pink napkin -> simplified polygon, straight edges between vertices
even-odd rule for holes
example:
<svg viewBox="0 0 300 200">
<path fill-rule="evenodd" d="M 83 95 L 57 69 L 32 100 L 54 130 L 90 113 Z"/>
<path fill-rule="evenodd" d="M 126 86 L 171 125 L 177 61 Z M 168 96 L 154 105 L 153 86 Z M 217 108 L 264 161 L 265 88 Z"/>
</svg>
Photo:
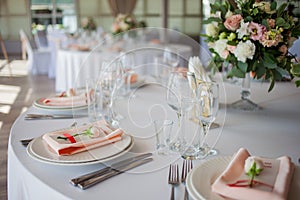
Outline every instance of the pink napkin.
<svg viewBox="0 0 300 200">
<path fill-rule="evenodd" d="M 87 105 L 87 101 L 86 96 L 85 94 L 82 94 L 77 96 L 61 97 L 54 97 L 42 99 L 43 104 L 51 106 L 82 106 Z"/>
<path fill-rule="evenodd" d="M 288 192 L 294 169 L 294 165 L 289 157 L 285 156 L 275 159 L 261 158 L 265 166 L 264 170 L 254 179 L 267 185 L 259 184 L 259 186 L 248 187 L 244 187 L 230 186 L 227 184 L 233 184 L 240 180 L 246 180 L 249 178 L 245 175 L 244 166 L 245 161 L 250 155 L 246 149 L 242 148 L 233 156 L 232 160 L 223 173 L 216 179 L 212 186 L 212 191 L 217 193 L 225 197 L 232 199 L 246 200 L 259 199 L 263 199 L 282 200 L 287 198 Z"/>
<path fill-rule="evenodd" d="M 47 143 L 49 147 L 59 155 L 70 155 L 107 145 L 108 145 L 121 140 L 122 138 L 123 130 L 120 129 L 112 130 L 105 121 L 99 121 L 84 126 L 71 128 L 67 130 L 63 130 L 44 134 L 42 138 Z M 91 127 L 92 127 L 99 131 L 91 137 L 80 133 L 86 130 Z M 58 139 L 59 136 L 67 139 Z M 74 136 L 74 134 L 78 134 L 79 132 L 80 136 Z"/>
</svg>

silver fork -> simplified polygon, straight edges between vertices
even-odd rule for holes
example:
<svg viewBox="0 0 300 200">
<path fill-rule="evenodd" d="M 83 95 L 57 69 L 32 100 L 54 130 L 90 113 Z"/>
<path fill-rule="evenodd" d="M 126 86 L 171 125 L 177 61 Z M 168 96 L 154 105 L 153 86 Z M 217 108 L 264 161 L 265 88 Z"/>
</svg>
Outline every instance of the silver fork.
<svg viewBox="0 0 300 200">
<path fill-rule="evenodd" d="M 168 183 L 172 185 L 171 195 L 170 199 L 173 200 L 174 200 L 174 188 L 175 186 L 179 185 L 180 181 L 179 179 L 179 175 L 178 164 L 173 164 L 175 165 L 170 165 L 169 170 L 169 172 Z"/>
<path fill-rule="evenodd" d="M 183 163 L 182 171 L 181 182 L 184 183 L 185 187 L 184 200 L 188 200 L 189 198 L 186 186 L 186 179 L 187 175 L 191 170 L 193 167 L 192 160 L 184 160 Z"/>
</svg>

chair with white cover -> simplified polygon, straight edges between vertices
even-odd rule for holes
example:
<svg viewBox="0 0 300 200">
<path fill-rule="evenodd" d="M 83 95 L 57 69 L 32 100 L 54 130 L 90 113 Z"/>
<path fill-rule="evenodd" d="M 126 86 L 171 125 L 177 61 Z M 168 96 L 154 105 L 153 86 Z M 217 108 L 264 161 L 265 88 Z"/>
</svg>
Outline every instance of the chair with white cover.
<svg viewBox="0 0 300 200">
<path fill-rule="evenodd" d="M 34 39 L 36 44 L 39 50 L 40 49 L 49 49 L 48 41 L 47 36 L 46 30 L 37 30 L 37 31 L 34 35 Z"/>
<path fill-rule="evenodd" d="M 27 65 L 28 71 L 35 75 L 40 74 L 44 74 L 48 75 L 51 63 L 51 53 L 49 50 L 37 49 L 33 49 L 29 40 L 25 32 L 21 28 L 20 33 L 20 39 L 21 37 L 22 46 L 25 46 L 26 48 L 26 52 L 28 56 L 28 60 Z"/>
</svg>

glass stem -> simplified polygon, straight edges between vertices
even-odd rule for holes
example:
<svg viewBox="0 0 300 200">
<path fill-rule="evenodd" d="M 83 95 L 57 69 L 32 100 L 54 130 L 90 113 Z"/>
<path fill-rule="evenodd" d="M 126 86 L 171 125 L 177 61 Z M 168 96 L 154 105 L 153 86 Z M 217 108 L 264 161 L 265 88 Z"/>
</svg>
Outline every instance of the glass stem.
<svg viewBox="0 0 300 200">
<path fill-rule="evenodd" d="M 208 123 L 204 122 L 203 124 L 202 122 L 203 137 L 201 141 L 201 145 L 202 147 L 205 143 L 208 132 L 210 127 L 211 123 Z"/>
<path fill-rule="evenodd" d="M 250 73 L 246 73 L 245 77 L 242 82 L 241 95 L 241 97 L 243 100 L 250 99 L 251 94 L 250 89 Z"/>
</svg>

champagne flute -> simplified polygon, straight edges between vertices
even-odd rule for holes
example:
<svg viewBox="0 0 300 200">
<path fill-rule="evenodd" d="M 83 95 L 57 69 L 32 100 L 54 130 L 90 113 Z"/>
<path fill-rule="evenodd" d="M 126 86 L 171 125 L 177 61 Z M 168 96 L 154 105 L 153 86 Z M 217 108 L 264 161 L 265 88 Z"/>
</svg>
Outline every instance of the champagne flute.
<svg viewBox="0 0 300 200">
<path fill-rule="evenodd" d="M 173 72 L 171 73 L 169 78 L 167 90 L 167 94 L 166 96 L 168 105 L 175 111 L 176 111 L 179 122 L 179 128 L 178 135 L 172 140 L 169 144 L 170 150 L 178 152 L 182 151 L 185 146 L 184 133 L 185 135 L 185 121 L 186 115 L 193 107 L 193 103 L 195 91 L 194 90 L 191 86 L 189 79 L 189 72 L 185 71 L 186 72 Z"/>
<path fill-rule="evenodd" d="M 203 82 L 198 85 L 197 90 L 196 111 L 196 116 L 199 120 L 201 124 L 202 130 L 203 135 L 201 140 L 199 150 L 198 159 L 200 159 L 204 158 L 209 155 L 216 155 L 218 151 L 214 149 L 208 145 L 206 141 L 207 137 L 211 124 L 215 121 L 219 107 L 219 91 L 218 84 L 214 82 Z"/>
</svg>

